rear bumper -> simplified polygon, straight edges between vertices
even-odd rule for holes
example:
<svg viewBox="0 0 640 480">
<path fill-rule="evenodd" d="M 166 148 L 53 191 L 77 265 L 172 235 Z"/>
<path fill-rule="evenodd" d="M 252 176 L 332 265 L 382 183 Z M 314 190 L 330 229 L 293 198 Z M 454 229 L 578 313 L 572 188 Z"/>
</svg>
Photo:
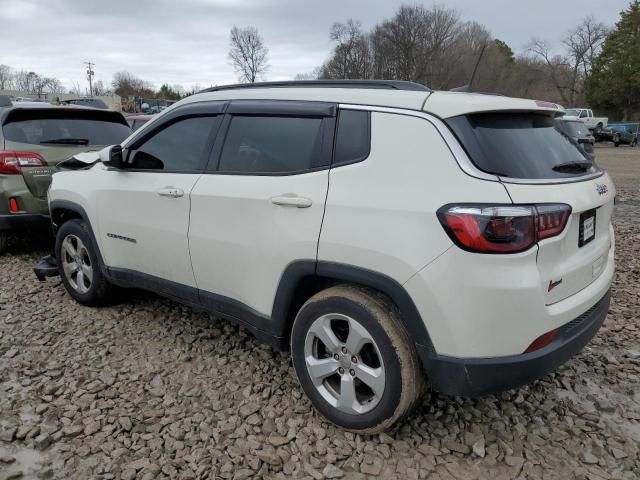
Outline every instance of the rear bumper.
<svg viewBox="0 0 640 480">
<path fill-rule="evenodd" d="M 43 214 L 18 214 L 0 215 L 0 231 L 5 230 L 16 230 L 34 228 L 47 228 L 50 224 L 50 217 Z"/>
<path fill-rule="evenodd" d="M 592 307 L 584 313 L 561 327 L 558 337 L 547 347 L 531 353 L 493 358 L 459 358 L 436 355 L 427 347 L 417 345 L 420 356 L 428 372 L 430 382 L 435 390 L 452 395 L 473 396 L 503 391 L 527 384 L 551 372 L 564 363 L 583 348 L 595 335 L 606 318 L 610 302 L 610 290 Z"/>
</svg>

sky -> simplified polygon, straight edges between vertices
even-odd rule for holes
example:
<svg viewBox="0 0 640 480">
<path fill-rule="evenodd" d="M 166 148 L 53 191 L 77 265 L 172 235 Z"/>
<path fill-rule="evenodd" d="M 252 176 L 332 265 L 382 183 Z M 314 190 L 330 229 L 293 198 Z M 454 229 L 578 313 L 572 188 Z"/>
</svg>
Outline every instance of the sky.
<svg viewBox="0 0 640 480">
<path fill-rule="evenodd" d="M 366 29 L 393 15 L 401 4 L 422 4 L 429 8 L 435 2 L 408 0 L 79 0 L 0 0 L 0 62 L 18 70 L 34 71 L 44 76 L 58 77 L 68 89 L 78 82 L 83 89 L 87 84 L 84 61 L 94 62 L 95 79 L 110 83 L 115 71 L 126 70 L 158 87 L 163 83 L 180 84 L 188 89 L 196 85 L 203 87 L 237 82 L 237 77 L 228 61 L 229 31 L 232 26 L 254 26 L 259 29 L 269 50 L 267 80 L 292 79 L 296 74 L 309 72 L 328 58 L 332 47 L 329 37 L 331 24 L 353 18 L 360 21 Z M 490 30 L 493 36 L 507 42 L 516 53 L 522 52 L 532 36 L 543 38 L 559 49 L 562 37 L 589 14 L 612 26 L 618 19 L 620 11 L 628 8 L 629 0 L 443 0 L 437 3 L 457 10 L 462 20 L 478 22 Z"/>
</svg>

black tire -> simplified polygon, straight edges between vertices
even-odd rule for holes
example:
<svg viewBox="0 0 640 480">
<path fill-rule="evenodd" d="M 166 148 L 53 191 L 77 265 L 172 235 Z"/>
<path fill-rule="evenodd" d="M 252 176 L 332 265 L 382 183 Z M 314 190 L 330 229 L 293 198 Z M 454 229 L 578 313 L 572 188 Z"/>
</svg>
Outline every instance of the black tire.
<svg viewBox="0 0 640 480">
<path fill-rule="evenodd" d="M 597 137 L 601 134 L 603 127 L 602 123 L 600 123 L 595 127 L 594 131 L 594 135 Z"/>
<path fill-rule="evenodd" d="M 319 413 L 336 425 L 358 433 L 367 434 L 379 433 L 387 429 L 414 409 L 423 392 L 424 378 L 415 348 L 401 320 L 397 307 L 385 296 L 371 290 L 356 286 L 343 285 L 329 288 L 313 296 L 302 306 L 294 321 L 291 337 L 291 348 L 294 367 L 301 386 Z M 364 327 L 375 344 L 363 347 L 354 354 L 364 367 L 372 368 L 365 356 L 365 350 L 379 352 L 384 380 L 383 393 L 370 403 L 355 403 L 372 409 L 361 413 L 346 413 L 330 403 L 315 385 L 306 362 L 305 345 L 309 340 L 307 336 L 316 322 L 329 315 L 343 315 L 355 320 L 360 327 Z M 344 378 L 358 366 L 355 361 L 351 366 L 345 366 L 342 375 L 338 371 L 320 382 L 324 385 L 331 381 L 340 386 L 340 392 L 333 392 L 341 396 Z M 361 381 L 356 373 L 351 373 L 356 391 L 363 388 L 367 390 L 368 386 Z M 332 361 L 334 354 L 325 351 L 323 360 Z M 341 363 L 347 357 L 353 359 L 353 355 L 349 352 L 341 357 Z M 342 347 L 333 350 L 340 353 Z M 347 342 L 343 339 L 342 345 L 346 346 Z"/>
<path fill-rule="evenodd" d="M 61 278 L 66 289 L 70 296 L 80 303 L 87 306 L 100 306 L 111 302 L 114 295 L 115 288 L 103 275 L 100 259 L 88 227 L 83 220 L 73 219 L 64 223 L 59 229 L 56 236 L 55 253 Z M 87 262 L 92 271 L 92 277 L 90 282 L 82 282 L 87 291 L 81 291 L 71 283 L 76 281 L 65 272 L 64 263 L 66 258 L 70 258 L 68 252 L 64 251 L 63 244 L 67 238 L 75 238 L 80 240 L 84 246 L 83 253 L 78 255 L 84 257 L 83 261 Z"/>
<path fill-rule="evenodd" d="M 0 254 L 2 254 L 6 251 L 8 243 L 8 234 L 4 231 L 0 231 Z"/>
<path fill-rule="evenodd" d="M 617 134 L 613 136 L 613 142 L 615 147 L 619 147 L 621 142 L 620 136 L 621 135 Z"/>
</svg>

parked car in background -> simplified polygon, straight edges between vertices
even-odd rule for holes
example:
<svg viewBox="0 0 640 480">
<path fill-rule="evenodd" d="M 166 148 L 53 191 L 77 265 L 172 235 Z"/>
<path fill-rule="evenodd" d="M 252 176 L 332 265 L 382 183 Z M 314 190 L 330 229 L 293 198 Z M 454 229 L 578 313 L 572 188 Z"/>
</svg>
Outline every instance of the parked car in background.
<svg viewBox="0 0 640 480">
<path fill-rule="evenodd" d="M 11 100 L 15 103 L 22 102 L 43 103 L 50 103 L 49 101 L 43 98 L 20 97 L 15 97 L 15 98 Z"/>
<path fill-rule="evenodd" d="M 138 129 L 143 125 L 154 117 L 154 115 L 143 114 L 139 115 L 126 115 L 126 119 L 129 125 L 134 132 Z"/>
<path fill-rule="evenodd" d="M 588 155 L 592 156 L 594 153 L 595 138 L 583 122 L 578 119 L 567 119 L 564 117 L 560 117 L 557 121 L 558 127 L 561 131 L 574 140 Z"/>
<path fill-rule="evenodd" d="M 74 106 L 61 107 L 43 103 L 23 102 L 12 104 L 4 102 L 0 108 L 0 253 L 5 249 L 9 232 L 20 229 L 50 225 L 47 191 L 57 164 L 79 152 L 101 149 L 105 146 L 123 141 L 132 132 L 121 113 Z"/>
<path fill-rule="evenodd" d="M 564 118 L 567 119 L 578 119 L 584 123 L 589 129 L 593 131 L 595 136 L 599 135 L 600 131 L 608 126 L 608 117 L 595 117 L 591 109 L 581 108 L 571 108 L 566 110 Z"/>
<path fill-rule="evenodd" d="M 91 97 L 81 98 L 61 100 L 60 103 L 62 105 L 76 105 L 95 108 L 98 109 L 110 109 L 102 99 Z"/>
<path fill-rule="evenodd" d="M 56 236 L 56 266 L 45 260 L 35 274 L 60 274 L 68 294 L 81 304 L 98 306 L 115 293 L 114 286 L 145 288 L 242 324 L 258 338 L 280 349 L 291 349 L 292 362 L 301 386 L 317 410 L 333 423 L 364 434 L 385 431 L 419 404 L 425 380 L 437 392 L 469 396 L 501 391 L 533 381 L 563 364 L 592 340 L 607 315 L 614 264 L 614 236 L 611 220 L 615 188 L 608 175 L 558 129 L 555 120 L 563 112 L 556 104 L 473 93 L 434 92 L 419 84 L 394 81 L 307 81 L 215 87 L 180 101 L 120 144 L 90 155 L 101 160 L 82 171 L 61 171 L 55 175 L 48 197 Z"/>
<path fill-rule="evenodd" d="M 629 145 L 633 147 L 637 146 L 638 142 L 638 135 L 637 131 L 626 125 L 611 125 L 607 130 L 606 136 L 603 137 L 613 142 L 615 147 L 619 147 L 621 145 Z"/>
</svg>

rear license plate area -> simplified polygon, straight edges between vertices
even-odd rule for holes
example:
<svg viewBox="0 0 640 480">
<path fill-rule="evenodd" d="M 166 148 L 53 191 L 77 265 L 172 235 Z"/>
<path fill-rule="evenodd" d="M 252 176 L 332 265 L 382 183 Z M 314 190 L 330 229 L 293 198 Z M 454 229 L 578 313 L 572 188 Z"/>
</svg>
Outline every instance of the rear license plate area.
<svg viewBox="0 0 640 480">
<path fill-rule="evenodd" d="M 596 209 L 592 209 L 584 212 L 580 216 L 579 227 L 579 231 L 578 246 L 582 247 L 595 239 L 596 223 Z"/>
</svg>

